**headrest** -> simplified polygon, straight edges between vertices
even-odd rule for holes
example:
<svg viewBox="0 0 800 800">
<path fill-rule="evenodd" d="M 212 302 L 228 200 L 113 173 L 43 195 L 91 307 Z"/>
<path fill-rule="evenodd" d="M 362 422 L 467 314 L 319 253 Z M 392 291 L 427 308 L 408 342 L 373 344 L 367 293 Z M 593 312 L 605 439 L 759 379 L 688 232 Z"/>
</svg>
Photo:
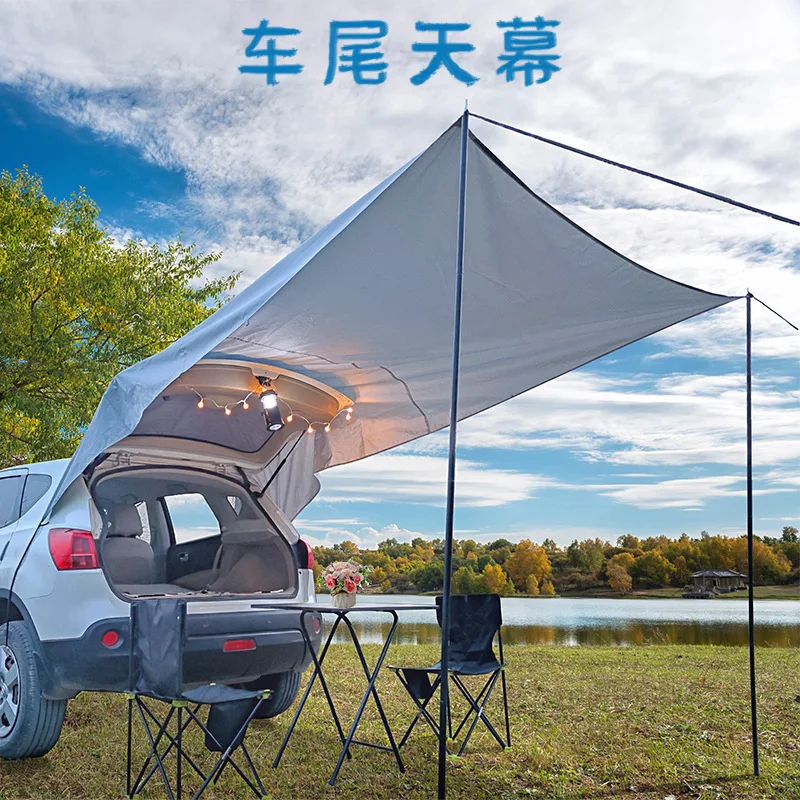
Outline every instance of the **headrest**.
<svg viewBox="0 0 800 800">
<path fill-rule="evenodd" d="M 111 523 L 108 535 L 112 537 L 136 537 L 142 535 L 142 522 L 138 511 L 136 507 L 132 505 L 123 505 L 116 508 L 113 520 Z"/>
<path fill-rule="evenodd" d="M 223 544 L 234 545 L 265 545 L 274 534 L 268 521 L 264 520 L 239 520 L 222 526 L 221 535 Z"/>
</svg>

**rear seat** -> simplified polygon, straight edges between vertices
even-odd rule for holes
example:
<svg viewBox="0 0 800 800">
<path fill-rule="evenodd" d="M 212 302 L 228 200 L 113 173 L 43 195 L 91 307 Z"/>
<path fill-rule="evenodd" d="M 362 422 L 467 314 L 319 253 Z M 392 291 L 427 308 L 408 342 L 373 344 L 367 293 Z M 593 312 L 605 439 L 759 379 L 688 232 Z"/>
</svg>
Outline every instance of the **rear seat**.
<svg viewBox="0 0 800 800">
<path fill-rule="evenodd" d="M 155 559 L 153 551 L 149 543 L 140 538 L 142 531 L 142 523 L 137 508 L 132 505 L 122 505 L 117 507 L 103 543 L 102 552 L 103 561 L 108 575 L 114 585 L 125 584 L 150 584 L 155 578 Z"/>
<path fill-rule="evenodd" d="M 269 592 L 287 588 L 290 582 L 286 574 L 286 560 L 280 551 L 281 543 L 277 536 L 270 533 L 266 522 L 262 520 L 241 520 L 222 527 L 221 544 L 216 555 L 212 569 L 196 572 L 176 579 L 176 583 L 189 590 L 231 593 L 246 593 Z"/>
</svg>

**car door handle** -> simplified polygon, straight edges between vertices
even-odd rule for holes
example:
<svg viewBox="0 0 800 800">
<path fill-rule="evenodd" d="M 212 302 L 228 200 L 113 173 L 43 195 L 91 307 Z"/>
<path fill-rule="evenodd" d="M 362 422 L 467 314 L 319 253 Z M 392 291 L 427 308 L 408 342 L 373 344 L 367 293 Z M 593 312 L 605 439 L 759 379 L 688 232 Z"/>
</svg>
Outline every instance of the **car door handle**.
<svg viewBox="0 0 800 800">
<path fill-rule="evenodd" d="M 189 561 L 189 553 L 185 552 L 181 552 L 178 554 L 178 558 L 179 562 L 184 563 L 188 563 Z"/>
</svg>

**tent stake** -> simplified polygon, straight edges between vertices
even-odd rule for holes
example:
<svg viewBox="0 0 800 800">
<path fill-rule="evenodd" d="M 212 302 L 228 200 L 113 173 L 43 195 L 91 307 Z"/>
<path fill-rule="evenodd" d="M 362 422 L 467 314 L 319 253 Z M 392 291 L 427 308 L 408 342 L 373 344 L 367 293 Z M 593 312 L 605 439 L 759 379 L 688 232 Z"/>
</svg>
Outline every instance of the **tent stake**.
<svg viewBox="0 0 800 800">
<path fill-rule="evenodd" d="M 752 460 L 752 380 L 751 357 L 752 342 L 751 323 L 751 300 L 753 296 L 748 292 L 746 299 L 746 341 L 746 396 L 747 458 L 747 540 L 748 562 L 748 615 L 751 715 L 753 767 L 754 775 L 759 777 L 759 764 L 756 693 L 755 648 L 754 625 L 754 579 L 753 556 L 753 483 Z"/>
<path fill-rule="evenodd" d="M 469 131 L 469 112 L 465 104 L 461 125 L 461 136 L 456 268 L 453 353 L 450 418 L 447 490 L 445 528 L 444 574 L 441 619 L 441 659 L 440 710 L 438 756 L 438 799 L 446 800 L 446 776 L 449 693 L 449 660 L 450 604 L 454 516 L 456 455 L 461 334 L 466 201 L 467 158 Z"/>
</svg>

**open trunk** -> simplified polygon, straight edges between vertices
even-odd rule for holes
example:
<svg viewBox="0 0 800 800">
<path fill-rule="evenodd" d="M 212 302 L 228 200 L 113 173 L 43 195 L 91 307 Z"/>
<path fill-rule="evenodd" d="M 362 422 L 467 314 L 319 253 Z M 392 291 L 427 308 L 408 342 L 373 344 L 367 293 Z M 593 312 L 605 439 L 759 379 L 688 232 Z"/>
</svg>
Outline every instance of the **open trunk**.
<svg viewBox="0 0 800 800">
<path fill-rule="evenodd" d="M 259 498 L 241 481 L 193 467 L 131 466 L 117 468 L 109 467 L 96 473 L 90 486 L 95 506 L 94 535 L 99 540 L 100 560 L 111 587 L 124 598 L 176 595 L 218 599 L 228 596 L 252 596 L 289 597 L 297 594 L 298 568 L 293 548 L 298 536 L 287 519 L 267 497 Z"/>
</svg>

